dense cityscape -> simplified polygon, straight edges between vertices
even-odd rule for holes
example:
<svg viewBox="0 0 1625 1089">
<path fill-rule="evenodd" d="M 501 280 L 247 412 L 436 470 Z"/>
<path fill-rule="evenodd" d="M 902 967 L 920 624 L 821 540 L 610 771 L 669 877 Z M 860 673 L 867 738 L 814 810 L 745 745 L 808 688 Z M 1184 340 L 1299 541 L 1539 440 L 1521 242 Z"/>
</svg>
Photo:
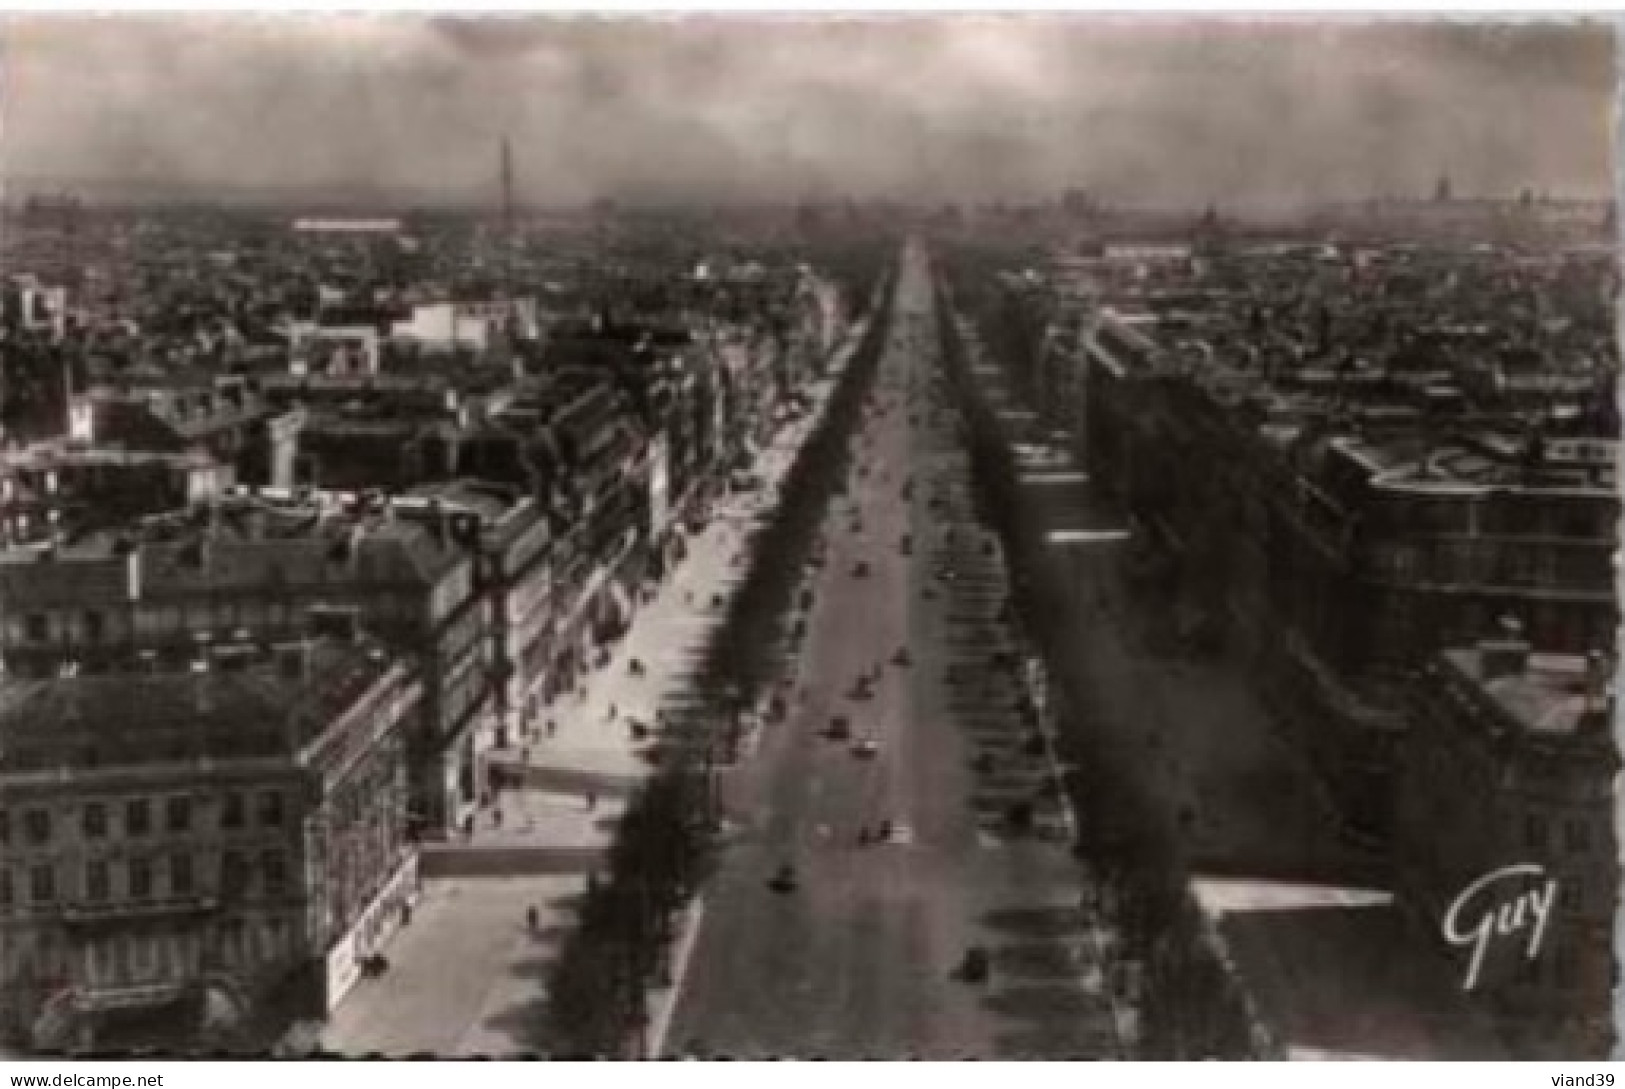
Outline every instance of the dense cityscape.
<svg viewBox="0 0 1625 1089">
<path fill-rule="evenodd" d="M 1601 1058 L 1613 1052 L 1619 406 L 1615 204 L 1526 186 L 1486 193 L 1442 171 L 1415 192 L 1262 213 L 1221 200 L 1157 208 L 1069 184 L 1040 199 L 532 202 L 523 196 L 535 152 L 503 135 L 490 147 L 485 200 L 451 204 L 99 199 L 64 188 L 9 187 L 0 211 L 0 1037 L 8 1054 L 1122 1059 Z"/>
</svg>

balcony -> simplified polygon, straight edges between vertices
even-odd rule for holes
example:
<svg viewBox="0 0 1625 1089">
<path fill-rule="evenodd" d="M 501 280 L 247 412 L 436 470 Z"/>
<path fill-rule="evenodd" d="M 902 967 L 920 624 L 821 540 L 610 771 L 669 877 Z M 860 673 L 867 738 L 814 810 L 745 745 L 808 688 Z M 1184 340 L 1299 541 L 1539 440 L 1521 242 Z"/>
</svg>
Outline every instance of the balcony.
<svg viewBox="0 0 1625 1089">
<path fill-rule="evenodd" d="M 185 984 L 180 981 L 148 984 L 117 986 L 85 986 L 75 992 L 73 1003 L 75 1009 L 82 1013 L 101 1013 L 119 1010 L 153 1009 L 166 1006 L 179 1000 L 184 994 Z"/>
<path fill-rule="evenodd" d="M 220 903 L 218 896 L 206 892 L 191 895 L 138 900 L 74 901 L 63 904 L 60 915 L 65 924 L 79 926 L 110 923 L 122 923 L 126 921 L 216 911 Z"/>
<path fill-rule="evenodd" d="M 1377 580 L 1422 589 L 1470 589 L 1476 592 L 1529 592 L 1586 596 L 1609 593 L 1613 582 L 1611 554 L 1607 543 L 1554 539 L 1528 541 L 1448 537 L 1421 540 L 1416 543 L 1373 548 L 1368 554 L 1368 573 Z"/>
</svg>

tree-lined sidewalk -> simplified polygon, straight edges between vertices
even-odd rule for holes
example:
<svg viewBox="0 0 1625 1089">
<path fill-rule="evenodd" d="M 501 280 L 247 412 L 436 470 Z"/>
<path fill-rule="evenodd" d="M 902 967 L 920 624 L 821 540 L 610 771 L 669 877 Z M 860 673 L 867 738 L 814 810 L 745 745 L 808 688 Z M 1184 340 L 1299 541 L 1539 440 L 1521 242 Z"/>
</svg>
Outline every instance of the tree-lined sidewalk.
<svg viewBox="0 0 1625 1089">
<path fill-rule="evenodd" d="M 576 1057 L 641 1057 L 648 1052 L 649 989 L 670 984 L 670 952 L 678 917 L 701 885 L 712 862 L 716 824 L 715 779 L 717 768 L 733 759 L 743 738 L 740 715 L 763 695 L 782 663 L 782 620 L 790 608 L 826 506 L 844 480 L 849 439 L 876 371 L 889 324 L 896 274 L 880 287 L 863 337 L 840 376 L 822 417 L 785 475 L 773 516 L 754 536 L 744 574 L 700 662 L 690 702 L 674 713 L 653 751 L 655 771 L 631 801 L 617 828 L 604 878 L 588 885 L 577 925 L 549 973 L 545 1024 L 538 1026 L 539 1042 L 551 1054 Z"/>
<path fill-rule="evenodd" d="M 1145 1058 L 1259 1057 L 1270 1045 L 1259 1033 L 1247 999 L 1221 961 L 1193 896 L 1176 820 L 1145 775 L 1141 756 L 1124 731 L 1115 728 L 1096 696 L 1066 664 L 1066 651 L 1087 638 L 1054 551 L 1045 547 L 1042 529 L 1016 497 L 1019 474 L 1010 440 L 982 397 L 945 292 L 939 303 L 942 347 L 971 448 L 974 491 L 982 518 L 999 535 L 1013 563 L 1012 610 L 1021 627 L 1050 661 L 1058 728 L 1056 744 L 1067 765 L 1063 783 L 1078 819 L 1077 854 L 1084 866 L 1083 885 L 1099 894 L 1085 898 L 1084 910 L 1099 916 L 1114 934 L 1116 956 L 1125 990 L 1140 1003 L 1141 1047 Z"/>
</svg>

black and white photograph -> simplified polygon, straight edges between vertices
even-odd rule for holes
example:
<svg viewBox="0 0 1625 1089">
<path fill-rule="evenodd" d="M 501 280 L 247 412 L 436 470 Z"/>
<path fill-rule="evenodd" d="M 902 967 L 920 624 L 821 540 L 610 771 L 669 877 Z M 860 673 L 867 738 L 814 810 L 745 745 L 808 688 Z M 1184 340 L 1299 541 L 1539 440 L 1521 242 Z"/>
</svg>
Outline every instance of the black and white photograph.
<svg viewBox="0 0 1625 1089">
<path fill-rule="evenodd" d="M 1594 1063 L 1615 1053 L 1620 295 L 1616 17 L 1167 13 L 456 13 L 0 13 L 0 1065 L 352 1059 L 1403 1061 Z"/>
</svg>

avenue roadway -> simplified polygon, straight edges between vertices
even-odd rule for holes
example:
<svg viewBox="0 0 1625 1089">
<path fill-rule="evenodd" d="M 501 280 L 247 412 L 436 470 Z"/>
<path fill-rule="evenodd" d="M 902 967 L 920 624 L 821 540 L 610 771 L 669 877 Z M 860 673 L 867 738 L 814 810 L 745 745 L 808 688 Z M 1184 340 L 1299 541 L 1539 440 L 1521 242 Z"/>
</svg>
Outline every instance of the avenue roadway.
<svg viewBox="0 0 1625 1089">
<path fill-rule="evenodd" d="M 664 1053 L 818 1058 L 1016 1058 L 1111 1057 L 1118 1053 L 1117 1022 L 1079 905 L 1081 889 L 1059 805 L 1044 785 L 1051 768 L 1021 722 L 1014 672 L 995 669 L 989 659 L 1011 645 L 999 617 L 1006 589 L 992 537 L 976 525 L 969 498 L 968 464 L 942 391 L 930 271 L 923 249 L 906 247 L 878 379 L 853 442 L 849 488 L 829 509 L 819 545 L 824 562 L 808 566 L 812 605 L 787 684 L 790 713 L 764 728 L 756 753 L 730 775 L 723 791 L 734 831 L 705 893 L 705 910 L 664 1045 Z M 987 949 L 993 969 L 986 983 L 956 979 L 955 968 L 972 945 Z M 827 735 L 833 716 L 848 717 L 854 738 L 875 741 L 870 757 Z M 797 888 L 775 893 L 767 884 L 784 864 L 795 867 Z M 860 845 L 860 831 L 893 823 L 892 842 Z M 1010 806 L 1031 805 L 1035 827 L 1025 831 L 1011 824 Z M 854 682 L 879 666 L 872 696 L 852 698 Z M 912 664 L 892 661 L 905 645 Z"/>
</svg>

